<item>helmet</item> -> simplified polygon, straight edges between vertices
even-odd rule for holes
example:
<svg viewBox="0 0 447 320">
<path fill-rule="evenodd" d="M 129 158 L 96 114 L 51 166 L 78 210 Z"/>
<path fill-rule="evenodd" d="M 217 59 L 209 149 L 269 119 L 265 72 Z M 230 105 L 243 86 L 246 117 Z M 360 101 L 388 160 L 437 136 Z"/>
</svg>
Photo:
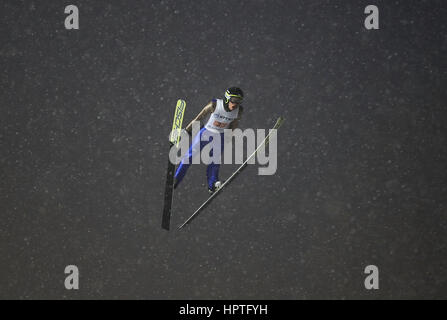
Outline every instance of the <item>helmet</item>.
<svg viewBox="0 0 447 320">
<path fill-rule="evenodd" d="M 240 88 L 236 87 L 229 87 L 225 92 L 225 101 L 224 99 L 225 106 L 228 106 L 229 101 L 232 100 L 232 102 L 235 102 L 241 104 L 244 96 L 243 92 Z"/>
</svg>

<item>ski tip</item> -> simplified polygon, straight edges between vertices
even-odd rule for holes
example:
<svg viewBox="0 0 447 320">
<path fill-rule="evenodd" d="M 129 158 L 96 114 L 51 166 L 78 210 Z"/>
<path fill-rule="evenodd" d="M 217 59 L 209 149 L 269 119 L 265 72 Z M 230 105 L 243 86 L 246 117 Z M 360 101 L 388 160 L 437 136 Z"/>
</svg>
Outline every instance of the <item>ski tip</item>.
<svg viewBox="0 0 447 320">
<path fill-rule="evenodd" d="M 178 226 L 178 230 L 182 229 L 183 228 L 190 223 L 192 219 L 194 216 L 193 214 L 193 216 L 189 218 L 184 222 L 180 225 Z"/>
<path fill-rule="evenodd" d="M 170 219 L 169 215 L 168 217 L 163 216 L 162 222 L 161 225 L 162 229 L 164 229 L 168 231 L 170 230 Z"/>
<path fill-rule="evenodd" d="M 279 128 L 284 120 L 285 120 L 284 117 L 280 116 L 277 120 L 275 125 L 278 129 Z"/>
</svg>

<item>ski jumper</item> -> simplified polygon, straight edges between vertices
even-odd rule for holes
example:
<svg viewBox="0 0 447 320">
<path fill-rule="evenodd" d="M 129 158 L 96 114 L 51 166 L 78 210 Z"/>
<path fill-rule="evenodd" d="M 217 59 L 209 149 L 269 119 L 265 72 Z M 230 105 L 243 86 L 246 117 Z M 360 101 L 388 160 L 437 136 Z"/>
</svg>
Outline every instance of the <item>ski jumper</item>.
<svg viewBox="0 0 447 320">
<path fill-rule="evenodd" d="M 210 151 L 210 156 L 220 156 L 224 149 L 224 129 L 235 129 L 242 114 L 242 105 L 232 110 L 226 110 L 222 99 L 213 99 L 185 129 L 187 132 L 191 132 L 193 122 L 203 120 L 206 116 L 210 114 L 209 120 L 206 124 L 194 138 L 187 154 L 186 153 L 178 167 L 175 174 L 176 186 L 182 181 L 192 161 L 192 159 L 197 153 L 202 151 L 203 147 L 215 139 L 220 139 L 220 150 L 215 150 L 213 147 Z M 207 167 L 207 181 L 209 189 L 213 189 L 214 183 L 220 179 L 218 177 L 220 164 L 212 162 Z M 219 154 L 213 155 L 213 152 L 219 152 Z"/>
</svg>

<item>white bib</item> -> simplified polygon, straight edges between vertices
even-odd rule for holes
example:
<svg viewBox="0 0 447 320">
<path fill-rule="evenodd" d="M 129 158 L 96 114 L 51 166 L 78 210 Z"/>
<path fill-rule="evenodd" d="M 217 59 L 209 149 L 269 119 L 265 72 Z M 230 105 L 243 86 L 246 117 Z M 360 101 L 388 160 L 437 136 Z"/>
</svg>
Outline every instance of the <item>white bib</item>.
<svg viewBox="0 0 447 320">
<path fill-rule="evenodd" d="M 224 108 L 223 99 L 216 99 L 216 106 L 215 111 L 211 114 L 209 119 L 205 126 L 206 129 L 212 132 L 219 133 L 223 133 L 224 129 L 228 128 L 230 123 L 238 117 L 239 108 L 236 108 L 231 111 L 227 112 Z"/>
</svg>

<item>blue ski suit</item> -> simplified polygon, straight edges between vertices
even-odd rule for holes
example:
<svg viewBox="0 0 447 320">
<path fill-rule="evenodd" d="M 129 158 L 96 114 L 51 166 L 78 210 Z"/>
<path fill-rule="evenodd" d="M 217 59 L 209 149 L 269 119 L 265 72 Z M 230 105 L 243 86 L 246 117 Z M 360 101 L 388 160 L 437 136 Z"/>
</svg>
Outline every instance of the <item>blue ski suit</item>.
<svg viewBox="0 0 447 320">
<path fill-rule="evenodd" d="M 215 148 L 211 148 L 210 153 L 210 157 L 220 157 L 220 156 L 224 149 L 224 133 L 215 133 L 209 130 L 207 130 L 205 125 L 193 139 L 190 147 L 188 151 L 182 159 L 175 173 L 175 178 L 176 182 L 175 187 L 182 181 L 186 173 L 192 162 L 193 157 L 201 155 L 196 154 L 201 152 L 204 147 L 215 139 L 220 139 L 220 150 L 215 150 Z M 207 167 L 206 173 L 208 186 L 210 190 L 214 189 L 214 183 L 219 180 L 219 172 L 220 164 L 218 163 L 211 162 Z M 217 99 L 213 99 L 186 128 L 186 131 L 191 132 L 191 127 L 193 122 L 202 120 L 210 114 L 213 115 L 216 108 Z M 242 113 L 243 107 L 239 106 L 237 119 L 230 124 L 229 128 L 234 129 L 237 125 Z M 220 153 L 215 155 L 212 153 L 217 151 Z M 210 117 L 209 121 L 213 122 Z"/>
<path fill-rule="evenodd" d="M 218 156 L 223 152 L 224 144 L 224 133 L 219 134 L 210 132 L 204 126 L 200 131 L 194 138 L 187 154 L 183 158 L 177 169 L 175 174 L 176 184 L 178 185 L 184 177 L 186 173 L 192 162 L 192 158 L 199 152 L 200 153 L 205 146 L 216 138 L 221 140 L 220 145 L 221 147 Z M 218 177 L 220 164 L 212 162 L 207 167 L 207 177 L 208 187 L 213 190 L 214 183 L 220 179 Z M 212 157 L 215 150 L 211 148 L 210 153 L 210 157 Z"/>
</svg>

